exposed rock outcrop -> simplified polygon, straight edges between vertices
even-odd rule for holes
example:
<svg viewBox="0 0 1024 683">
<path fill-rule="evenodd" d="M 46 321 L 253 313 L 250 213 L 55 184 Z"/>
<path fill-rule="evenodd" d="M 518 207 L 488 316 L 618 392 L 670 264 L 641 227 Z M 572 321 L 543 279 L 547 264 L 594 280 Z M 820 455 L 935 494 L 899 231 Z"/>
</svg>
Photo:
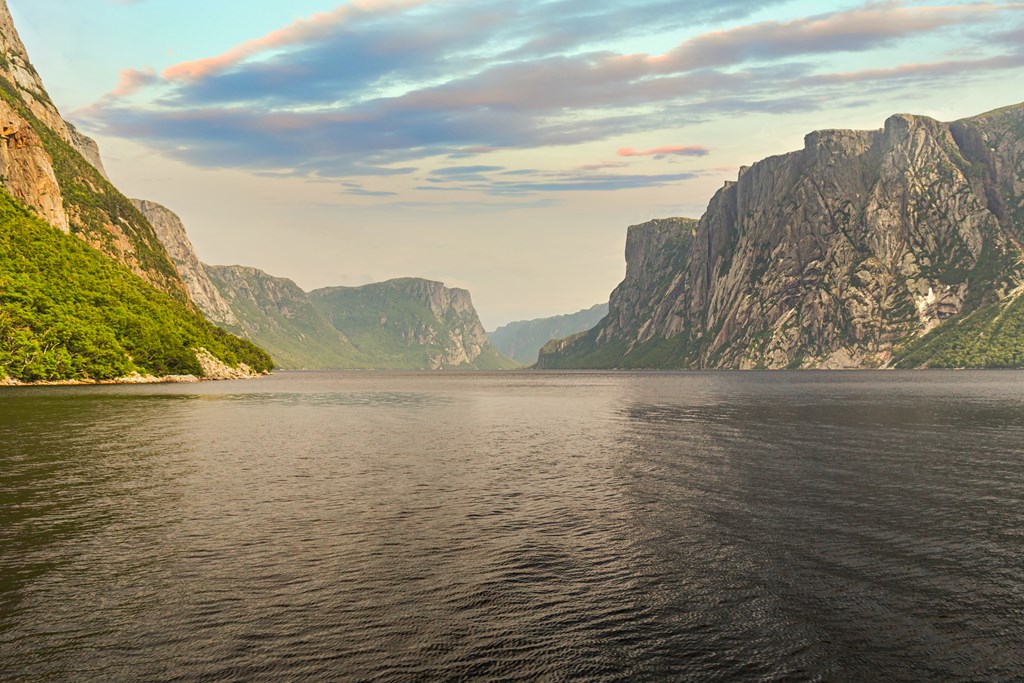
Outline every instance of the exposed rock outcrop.
<svg viewBox="0 0 1024 683">
<path fill-rule="evenodd" d="M 245 363 L 239 363 L 237 367 L 230 367 L 204 348 L 200 347 L 196 352 L 197 359 L 202 369 L 202 375 L 204 380 L 219 380 L 250 379 L 265 374 L 256 372 Z"/>
<path fill-rule="evenodd" d="M 110 181 L 102 161 L 99 146 L 95 140 L 79 131 L 72 123 L 65 122 L 70 135 L 72 147 L 96 169 L 104 179 Z"/>
<path fill-rule="evenodd" d="M 146 200 L 132 199 L 133 204 L 152 225 L 160 241 L 166 249 L 185 285 L 192 301 L 210 320 L 222 326 L 234 325 L 238 322 L 230 307 L 210 280 L 204 266 L 200 261 L 191 242 L 186 233 L 184 224 L 176 214 L 158 203 Z"/>
<path fill-rule="evenodd" d="M 39 136 L 28 121 L 6 100 L 0 100 L 0 176 L 4 188 L 20 201 L 36 210 L 43 219 L 63 232 L 69 232 L 69 224 L 60 187 L 53 169 L 52 161 Z"/>
<path fill-rule="evenodd" d="M 804 150 L 765 159 L 744 170 L 716 194 L 699 223 L 678 218 L 633 227 L 627 238 L 627 277 L 611 297 L 609 318 L 592 331 L 541 356 L 541 367 L 706 367 L 710 368 L 877 367 L 890 364 L 899 348 L 953 318 L 999 300 L 1024 281 L 1019 238 L 1024 233 L 1023 106 L 1018 106 L 950 124 L 919 116 L 895 115 L 878 131 L 819 131 L 806 136 Z"/>
<path fill-rule="evenodd" d="M 96 249 L 122 263 L 149 283 L 183 301 L 187 298 L 185 286 L 149 224 L 122 194 L 109 183 L 95 142 L 66 123 L 46 92 L 40 77 L 32 65 L 12 20 L 5 0 L 0 0 L 0 184 L 57 229 L 74 234 Z"/>
<path fill-rule="evenodd" d="M 458 368 L 497 369 L 516 367 L 516 363 L 498 353 L 491 344 L 473 306 L 469 292 L 463 289 L 445 287 L 443 283 L 416 278 L 400 278 L 358 287 L 336 287 L 317 290 L 310 294 L 312 301 L 324 312 L 335 328 L 345 333 L 359 350 L 376 359 L 375 365 L 386 367 L 393 361 L 394 366 L 435 370 Z"/>
</svg>

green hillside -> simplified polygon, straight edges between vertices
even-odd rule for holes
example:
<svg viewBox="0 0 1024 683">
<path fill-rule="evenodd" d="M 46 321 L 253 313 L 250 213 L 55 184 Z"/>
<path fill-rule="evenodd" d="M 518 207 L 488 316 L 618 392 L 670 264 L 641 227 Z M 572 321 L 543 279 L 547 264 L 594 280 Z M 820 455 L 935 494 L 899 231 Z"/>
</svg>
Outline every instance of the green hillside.
<svg viewBox="0 0 1024 683">
<path fill-rule="evenodd" d="M 202 347 L 229 365 L 246 364 L 258 372 L 272 368 L 271 357 L 250 342 L 238 339 L 212 325 L 182 302 L 142 281 L 125 267 L 109 259 L 73 236 L 65 235 L 38 218 L 6 192 L 0 190 L 0 376 L 22 381 L 111 379 L 135 373 L 157 375 L 184 374 L 203 375 L 194 350 Z"/>
<path fill-rule="evenodd" d="M 987 306 L 959 320 L 951 320 L 916 341 L 897 351 L 892 366 L 899 368 L 925 367 L 942 368 L 1024 368 L 1024 298 L 1018 294 L 996 303 Z"/>
<path fill-rule="evenodd" d="M 80 154 L 31 112 L 18 89 L 5 78 L 0 77 L 0 98 L 14 109 L 28 123 L 39 138 L 52 164 L 52 168 L 60 189 L 65 209 L 70 217 L 70 231 L 99 251 L 131 268 L 137 275 L 183 302 L 188 300 L 184 284 L 150 224 L 124 195 L 107 180 Z"/>
<path fill-rule="evenodd" d="M 308 295 L 290 280 L 271 276 L 254 268 L 239 266 L 217 266 L 203 265 L 205 272 L 230 307 L 239 323 L 225 326 L 230 331 L 255 341 L 272 355 L 277 366 L 288 369 L 352 368 L 366 366 L 369 361 L 356 350 L 343 334 L 333 327 L 322 312 L 311 302 Z"/>
</svg>

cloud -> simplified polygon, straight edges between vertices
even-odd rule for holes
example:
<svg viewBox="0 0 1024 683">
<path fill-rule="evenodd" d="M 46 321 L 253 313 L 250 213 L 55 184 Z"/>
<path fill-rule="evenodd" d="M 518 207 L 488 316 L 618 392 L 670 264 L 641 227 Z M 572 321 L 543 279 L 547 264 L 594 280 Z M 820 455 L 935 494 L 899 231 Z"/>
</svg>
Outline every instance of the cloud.
<svg viewBox="0 0 1024 683">
<path fill-rule="evenodd" d="M 380 191 L 368 190 L 358 183 L 343 183 L 339 194 L 345 195 L 369 197 L 387 197 L 396 196 L 398 193 L 391 191 Z"/>
<path fill-rule="evenodd" d="M 934 31 L 955 24 L 981 23 L 986 17 L 1015 8 L 1002 4 L 964 4 L 939 7 L 904 7 L 897 3 L 889 2 L 846 11 L 839 11 L 785 22 L 767 21 L 723 31 L 711 32 L 683 42 L 665 54 L 640 58 L 661 73 L 674 73 L 712 66 L 721 66 L 759 60 L 774 60 L 786 57 L 841 52 L 859 52 L 893 43 L 899 39 Z"/>
<path fill-rule="evenodd" d="M 121 70 L 118 83 L 112 92 L 112 95 L 118 98 L 130 96 L 134 94 L 144 87 L 157 82 L 159 78 L 154 69 L 137 70 L 129 68 Z"/>
<path fill-rule="evenodd" d="M 960 77 L 977 71 L 994 71 L 1024 67 L 1024 53 L 1013 55 L 1002 55 L 985 59 L 971 60 L 952 60 L 940 62 L 920 64 L 907 64 L 889 68 L 872 69 L 812 76 L 800 80 L 797 84 L 802 87 L 825 85 L 835 85 L 870 82 L 882 82 L 918 80 L 932 80 L 938 77 Z"/>
<path fill-rule="evenodd" d="M 706 147 L 694 145 L 688 146 L 666 146 L 640 151 L 627 147 L 621 148 L 617 150 L 616 155 L 623 157 L 650 156 L 660 157 L 669 156 L 681 156 L 702 157 L 710 154 L 710 150 Z"/>
<path fill-rule="evenodd" d="M 267 51 L 313 41 L 327 36 L 335 28 L 354 18 L 360 18 L 399 11 L 422 4 L 424 0 L 353 0 L 349 4 L 340 6 L 328 12 L 316 14 L 307 19 L 299 19 L 288 26 L 271 32 L 260 37 L 240 44 L 217 56 L 179 63 L 164 70 L 162 76 L 167 80 L 195 81 L 235 66 L 249 58 Z"/>
<path fill-rule="evenodd" d="M 504 171 L 506 167 L 498 166 L 475 165 L 477 166 L 460 166 L 440 168 L 432 171 L 431 175 L 445 176 L 448 177 L 457 176 L 478 175 L 482 173 L 500 171 Z"/>
<path fill-rule="evenodd" d="M 447 168 L 431 174 L 427 179 L 428 185 L 420 185 L 416 189 L 429 192 L 469 192 L 500 196 L 522 196 L 539 193 L 562 192 L 611 191 L 642 188 L 660 187 L 703 176 L 703 171 L 667 174 L 624 174 L 599 172 L 618 166 L 614 161 L 604 164 L 584 166 L 572 171 L 539 171 L 535 169 L 503 170 L 491 176 L 484 175 L 490 171 L 446 173 Z"/>
<path fill-rule="evenodd" d="M 173 65 L 159 74 L 147 69 L 125 69 L 110 96 L 72 115 L 87 130 L 139 140 L 165 154 L 202 167 L 243 167 L 254 171 L 327 178 L 414 174 L 429 158 L 461 159 L 503 151 L 528 150 L 624 139 L 728 115 L 807 112 L 853 96 L 843 86 L 855 82 L 868 86 L 962 78 L 961 74 L 1022 68 L 1013 22 L 1024 5 L 981 3 L 935 6 L 889 1 L 782 21 L 738 23 L 782 0 L 725 0 L 713 5 L 699 0 L 553 0 L 543 3 L 498 1 L 362 0 L 301 20 L 211 57 Z M 878 51 L 877 63 L 887 63 L 895 46 L 914 45 L 920 62 L 861 70 L 850 68 L 849 54 Z M 427 175 L 426 187 L 449 175 L 485 182 L 487 174 L 506 172 L 495 165 L 451 166 Z M 706 156 L 708 148 L 692 145 L 639 150 L 623 146 L 618 156 Z M 968 26 L 995 38 L 972 43 L 977 59 L 946 53 L 944 36 L 955 35 L 962 51 Z M 674 46 L 653 54 L 624 53 L 616 40 L 641 37 L 651 43 Z M 626 182 L 618 177 L 593 182 L 575 178 L 538 181 L 536 187 L 578 188 Z M 926 37 L 934 42 L 924 54 L 916 49 Z"/>
</svg>

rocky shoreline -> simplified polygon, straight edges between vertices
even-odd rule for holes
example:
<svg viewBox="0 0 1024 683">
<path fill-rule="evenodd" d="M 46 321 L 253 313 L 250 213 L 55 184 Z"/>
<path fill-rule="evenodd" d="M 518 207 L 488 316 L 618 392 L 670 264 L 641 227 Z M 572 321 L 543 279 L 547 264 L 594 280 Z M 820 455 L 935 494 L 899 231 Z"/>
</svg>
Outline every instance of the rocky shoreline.
<svg viewBox="0 0 1024 683">
<path fill-rule="evenodd" d="M 152 384 L 181 383 L 198 383 L 204 381 L 213 381 L 247 379 L 255 379 L 270 374 L 269 372 L 257 372 L 244 363 L 240 363 L 238 367 L 232 367 L 222 362 L 201 346 L 196 352 L 196 356 L 202 370 L 202 377 L 193 374 L 157 376 L 134 373 L 128 376 L 109 379 L 84 379 L 50 380 L 23 382 L 10 377 L 0 377 L 0 386 L 74 386 Z"/>
<path fill-rule="evenodd" d="M 51 380 L 24 382 L 8 377 L 0 378 L 0 387 L 75 386 L 127 385 L 197 383 L 209 381 L 221 381 L 243 379 L 258 379 L 271 373 L 256 373 L 252 372 L 248 374 L 238 374 L 230 376 L 199 377 L 195 375 L 176 375 L 158 376 L 136 374 L 128 376 L 110 379 L 83 379 Z"/>
</svg>

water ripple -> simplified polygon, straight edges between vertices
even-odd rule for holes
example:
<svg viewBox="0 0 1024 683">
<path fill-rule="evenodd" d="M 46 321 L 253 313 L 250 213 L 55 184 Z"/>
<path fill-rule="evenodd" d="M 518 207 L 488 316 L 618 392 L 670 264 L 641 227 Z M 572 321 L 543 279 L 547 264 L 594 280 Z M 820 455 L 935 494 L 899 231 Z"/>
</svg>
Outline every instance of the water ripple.
<svg viewBox="0 0 1024 683">
<path fill-rule="evenodd" d="M 1017 373 L 534 373 L 443 375 L 408 373 L 284 373 L 259 382 L 177 386 L 0 391 L 0 680 L 298 681 L 303 680 L 692 680 L 1019 680 L 1024 674 L 1024 449 L 1024 388 Z"/>
</svg>

